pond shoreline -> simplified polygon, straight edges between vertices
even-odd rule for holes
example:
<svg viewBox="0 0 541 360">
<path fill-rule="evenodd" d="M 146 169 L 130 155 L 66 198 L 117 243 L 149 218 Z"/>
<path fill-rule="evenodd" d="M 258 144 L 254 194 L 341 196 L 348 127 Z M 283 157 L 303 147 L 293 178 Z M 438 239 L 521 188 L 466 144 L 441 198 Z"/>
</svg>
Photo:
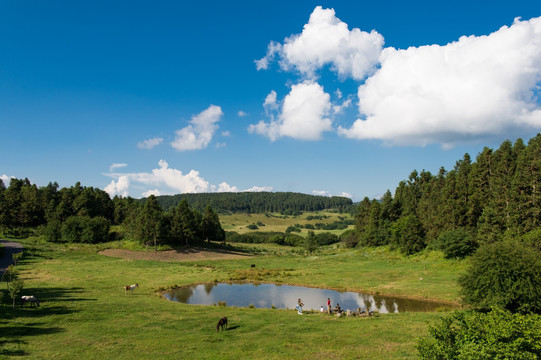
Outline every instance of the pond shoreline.
<svg viewBox="0 0 541 360">
<path fill-rule="evenodd" d="M 407 296 L 399 295 L 395 295 L 388 293 L 375 292 L 370 292 L 354 289 L 343 289 L 328 287 L 321 287 L 313 285 L 294 283 L 283 283 L 260 281 L 239 280 L 237 281 L 226 281 L 204 282 L 200 282 L 183 285 L 181 285 L 171 288 L 165 290 L 159 291 L 160 296 L 166 298 L 165 293 L 175 289 L 199 285 L 212 284 L 216 285 L 221 283 L 224 284 L 265 284 L 278 286 L 283 285 L 301 287 L 324 290 L 329 290 L 342 293 L 345 292 L 352 292 L 354 293 L 385 297 L 417 301 L 446 305 L 459 308 L 463 308 L 462 304 L 457 301 L 455 302 L 435 299 L 431 299 Z M 168 300 L 171 301 L 175 300 Z"/>
</svg>

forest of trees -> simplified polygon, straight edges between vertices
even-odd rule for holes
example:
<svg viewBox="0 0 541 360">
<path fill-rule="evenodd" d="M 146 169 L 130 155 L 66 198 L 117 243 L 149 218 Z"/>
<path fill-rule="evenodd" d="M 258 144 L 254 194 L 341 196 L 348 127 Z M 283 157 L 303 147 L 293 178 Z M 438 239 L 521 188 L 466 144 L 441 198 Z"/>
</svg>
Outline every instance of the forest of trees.
<svg viewBox="0 0 541 360">
<path fill-rule="evenodd" d="M 393 195 L 388 190 L 380 200 L 371 200 L 366 198 L 359 203 L 356 219 L 356 229 L 360 245 L 375 246 L 391 244 L 407 254 L 417 252 L 428 246 L 436 248 L 446 247 L 448 241 L 441 240 L 449 239 L 471 245 L 470 252 L 474 250 L 476 245 L 496 242 L 506 237 L 517 237 L 538 229 L 541 224 L 541 134 L 529 140 L 527 146 L 520 138 L 514 143 L 505 140 L 496 151 L 485 147 L 473 162 L 468 153 L 449 172 L 442 168 L 434 175 L 427 171 L 413 171 L 407 180 L 400 182 Z"/>
<path fill-rule="evenodd" d="M 107 241 L 115 238 L 115 233 L 110 231 L 111 225 L 122 225 L 124 235 L 147 245 L 156 245 L 161 242 L 176 245 L 194 245 L 206 240 L 225 241 L 225 233 L 219 221 L 218 216 L 210 206 L 206 206 L 202 212 L 191 208 L 186 201 L 182 201 L 168 211 L 164 211 L 154 196 L 150 196 L 145 203 L 129 198 L 116 197 L 112 199 L 105 191 L 97 188 L 81 186 L 78 182 L 73 187 L 59 189 L 58 183 L 51 183 L 43 187 L 38 187 L 27 179 L 12 178 L 7 188 L 0 178 L 0 228 L 6 235 L 19 236 L 28 235 L 29 228 L 41 230 L 48 241 L 59 242 L 80 242 L 93 243 Z"/>
<path fill-rule="evenodd" d="M 176 205 L 182 200 L 186 200 L 191 207 L 201 211 L 209 204 L 217 213 L 262 213 L 269 212 L 279 213 L 290 215 L 300 214 L 304 211 L 321 211 L 327 209 L 334 209 L 341 212 L 349 213 L 355 210 L 351 199 L 344 197 L 334 196 L 330 197 L 326 196 L 318 196 L 306 194 L 289 192 L 244 192 L 234 193 L 226 192 L 224 193 L 189 193 L 185 194 L 156 196 L 157 200 L 164 210 L 168 210 Z"/>
<path fill-rule="evenodd" d="M 0 228 L 6 235 L 19 236 L 28 235 L 29 229 L 39 229 L 48 241 L 63 242 L 80 242 L 93 243 L 126 237 L 148 245 L 162 243 L 177 245 L 194 245 L 206 240 L 225 241 L 225 233 L 220 224 L 217 212 L 279 212 L 283 214 L 299 214 L 303 211 L 312 211 L 328 209 L 352 212 L 354 208 L 351 199 L 343 197 L 328 197 L 294 193 L 224 193 L 184 194 L 172 196 L 153 196 L 139 200 L 129 197 L 125 198 L 116 196 L 112 199 L 104 190 L 91 187 L 85 187 L 78 183 L 71 187 L 59 189 L 59 185 L 55 182 L 41 188 L 26 179 L 11 178 L 7 187 L 0 178 Z M 122 233 L 110 231 L 112 225 L 121 225 Z"/>
</svg>

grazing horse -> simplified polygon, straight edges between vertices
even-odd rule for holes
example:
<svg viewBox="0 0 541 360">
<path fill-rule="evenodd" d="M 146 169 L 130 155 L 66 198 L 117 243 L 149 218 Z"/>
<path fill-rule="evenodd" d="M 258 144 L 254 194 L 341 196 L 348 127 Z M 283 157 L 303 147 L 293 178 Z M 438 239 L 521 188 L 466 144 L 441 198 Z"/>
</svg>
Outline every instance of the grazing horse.
<svg viewBox="0 0 541 360">
<path fill-rule="evenodd" d="M 21 306 L 22 306 L 26 303 L 30 303 L 31 306 L 40 306 L 38 299 L 35 296 L 31 295 L 29 296 L 21 296 Z"/>
<path fill-rule="evenodd" d="M 128 292 L 133 292 L 134 289 L 140 286 L 137 283 L 135 284 L 124 286 L 125 294 L 129 293 L 127 292 L 130 291 Z"/>
<path fill-rule="evenodd" d="M 228 326 L 228 322 L 227 317 L 222 317 L 218 322 L 216 327 L 216 331 L 220 331 L 219 330 L 221 326 L 223 332 L 224 329 L 224 325 L 227 330 Z"/>
</svg>

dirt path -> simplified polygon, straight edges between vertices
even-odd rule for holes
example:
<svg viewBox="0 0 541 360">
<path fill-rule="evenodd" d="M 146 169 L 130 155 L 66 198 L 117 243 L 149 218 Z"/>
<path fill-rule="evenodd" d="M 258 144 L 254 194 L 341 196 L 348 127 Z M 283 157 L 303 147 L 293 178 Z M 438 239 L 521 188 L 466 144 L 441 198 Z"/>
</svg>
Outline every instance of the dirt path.
<svg viewBox="0 0 541 360">
<path fill-rule="evenodd" d="M 252 257 L 252 256 L 238 252 L 218 249 L 195 248 L 188 248 L 175 250 L 159 251 L 136 251 L 120 249 L 107 249 L 98 253 L 102 255 L 133 260 L 147 260 L 171 262 L 181 262 L 209 260 L 239 259 Z"/>
<path fill-rule="evenodd" d="M 12 264 L 13 261 L 12 256 L 14 254 L 23 251 L 23 247 L 22 244 L 6 240 L 0 240 L 0 242 L 4 248 L 3 252 L 0 257 L 0 274 L 2 274 L 8 266 Z"/>
</svg>

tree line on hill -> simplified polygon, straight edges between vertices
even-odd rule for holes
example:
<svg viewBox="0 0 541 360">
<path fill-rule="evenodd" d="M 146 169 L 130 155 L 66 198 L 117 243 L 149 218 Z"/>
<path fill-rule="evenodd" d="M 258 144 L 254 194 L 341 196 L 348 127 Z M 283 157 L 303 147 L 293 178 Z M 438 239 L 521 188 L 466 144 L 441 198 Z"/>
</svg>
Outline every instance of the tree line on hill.
<svg viewBox="0 0 541 360">
<path fill-rule="evenodd" d="M 287 215 L 297 215 L 303 212 L 321 211 L 328 209 L 334 209 L 340 212 L 352 213 L 355 209 L 352 200 L 346 197 L 334 196 L 319 196 L 299 193 L 287 192 L 239 192 L 235 193 L 227 192 L 222 193 L 192 193 L 172 195 L 164 195 L 155 197 L 162 208 L 166 211 L 175 206 L 182 200 L 186 200 L 192 208 L 202 211 L 207 205 L 211 205 L 214 210 L 219 213 L 279 213 Z M 144 202 L 145 198 L 140 200 Z"/>
<path fill-rule="evenodd" d="M 529 139 L 527 146 L 520 138 L 514 143 L 505 140 L 496 151 L 486 147 L 477 155 L 476 161 L 472 161 L 470 155 L 466 153 L 462 159 L 458 161 L 452 170 L 448 171 L 442 167 L 436 175 L 432 174 L 428 171 L 413 171 L 406 180 L 399 183 L 393 196 L 388 190 L 380 200 L 371 200 L 365 197 L 359 204 L 356 219 L 357 240 L 360 245 L 375 246 L 391 244 L 407 254 L 415 253 L 428 246 L 445 249 L 451 242 L 450 257 L 458 246 L 467 253 L 473 252 L 477 244 L 486 244 L 496 242 L 505 238 L 520 236 L 539 229 L 541 224 L 541 134 Z"/>
<path fill-rule="evenodd" d="M 95 243 L 119 238 L 123 236 L 148 244 L 167 243 L 177 245 L 193 245 L 207 239 L 221 241 L 225 240 L 225 233 L 221 227 L 215 206 L 224 212 L 237 212 L 277 211 L 289 215 L 311 210 L 335 209 L 337 211 L 351 211 L 353 204 L 351 199 L 343 197 L 328 197 L 294 193 L 233 193 L 187 194 L 155 197 L 139 200 L 128 197 L 124 198 L 116 196 L 112 199 L 105 191 L 97 188 L 83 186 L 78 182 L 73 186 L 59 189 L 59 185 L 55 182 L 41 188 L 26 179 L 11 178 L 7 187 L 0 178 L 0 228 L 4 234 L 14 236 L 26 236 L 31 228 L 39 228 L 49 241 Z M 112 225 L 121 225 L 122 233 L 110 231 Z"/>
<path fill-rule="evenodd" d="M 129 238 L 148 244 L 166 243 L 176 245 L 196 245 L 205 240 L 225 241 L 225 233 L 219 221 L 218 216 L 210 206 L 206 206 L 202 212 L 191 208 L 186 201 L 182 201 L 168 211 L 163 210 L 154 196 L 150 196 L 144 204 L 132 198 L 111 197 L 104 191 L 97 188 L 81 186 L 79 182 L 72 187 L 59 189 L 58 183 L 51 183 L 43 187 L 38 187 L 27 179 L 12 178 L 7 188 L 0 178 L 0 228 L 4 234 L 14 236 L 26 236 L 30 228 L 39 228 L 48 241 L 59 242 L 74 242 L 95 243 L 111 240 L 110 225 L 122 225 L 124 234 Z M 111 237 L 115 239 L 115 232 Z"/>
</svg>

